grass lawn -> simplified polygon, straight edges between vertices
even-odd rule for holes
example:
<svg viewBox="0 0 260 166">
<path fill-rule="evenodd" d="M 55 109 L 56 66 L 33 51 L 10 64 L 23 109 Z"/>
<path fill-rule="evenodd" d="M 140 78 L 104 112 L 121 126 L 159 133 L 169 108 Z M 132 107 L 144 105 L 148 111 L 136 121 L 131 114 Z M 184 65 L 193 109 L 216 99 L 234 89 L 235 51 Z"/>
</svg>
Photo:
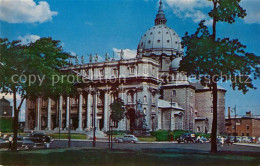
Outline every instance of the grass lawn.
<svg viewBox="0 0 260 166">
<path fill-rule="evenodd" d="M 55 139 L 60 139 L 58 138 L 63 139 L 68 139 L 68 134 L 60 134 L 60 137 L 58 133 L 55 134 L 47 134 L 50 136 Z M 86 134 L 71 134 L 71 139 L 86 139 Z"/>
<path fill-rule="evenodd" d="M 1 165 L 98 165 L 111 166 L 109 165 L 118 166 L 129 166 L 127 165 L 135 166 L 150 166 L 173 165 L 181 165 L 204 166 L 209 165 L 224 166 L 237 165 L 241 166 L 245 165 L 254 165 L 258 166 L 260 163 L 260 158 L 252 156 L 245 156 L 225 154 L 226 155 L 220 154 L 214 155 L 209 153 L 195 152 L 182 152 L 174 150 L 163 150 L 165 151 L 159 150 L 150 151 L 144 150 L 133 151 L 127 150 L 112 150 L 112 151 L 104 149 L 85 149 L 76 148 L 72 149 L 60 149 L 44 150 L 28 151 L 10 152 L 8 151 L 4 152 L 0 152 L 1 159 L 0 162 Z"/>
<path fill-rule="evenodd" d="M 139 141 L 144 142 L 156 142 L 156 137 L 149 136 L 151 137 L 138 137 Z"/>
</svg>

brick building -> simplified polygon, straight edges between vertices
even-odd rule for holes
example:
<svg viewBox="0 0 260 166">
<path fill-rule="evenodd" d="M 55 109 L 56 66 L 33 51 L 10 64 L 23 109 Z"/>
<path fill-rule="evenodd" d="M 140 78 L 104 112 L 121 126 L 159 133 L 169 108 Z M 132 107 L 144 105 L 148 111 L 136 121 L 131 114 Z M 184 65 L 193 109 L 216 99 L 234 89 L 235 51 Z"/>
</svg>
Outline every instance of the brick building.
<svg viewBox="0 0 260 166">
<path fill-rule="evenodd" d="M 260 137 L 260 116 L 254 115 L 252 115 L 251 111 L 247 112 L 246 115 L 242 116 L 231 117 L 230 114 L 230 108 L 229 111 L 229 115 L 226 119 L 226 133 L 230 135 L 237 136 L 245 136 L 256 137 Z"/>
</svg>

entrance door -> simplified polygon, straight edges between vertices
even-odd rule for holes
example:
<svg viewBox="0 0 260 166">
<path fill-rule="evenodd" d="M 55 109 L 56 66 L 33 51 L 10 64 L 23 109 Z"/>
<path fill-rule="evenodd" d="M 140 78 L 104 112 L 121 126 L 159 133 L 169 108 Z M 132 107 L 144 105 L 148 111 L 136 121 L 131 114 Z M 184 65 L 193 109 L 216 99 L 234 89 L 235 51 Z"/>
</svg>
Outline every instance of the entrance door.
<svg viewBox="0 0 260 166">
<path fill-rule="evenodd" d="M 134 132 L 136 126 L 135 123 L 136 118 L 135 109 L 129 109 L 128 111 L 127 109 L 127 114 L 128 118 L 130 121 L 130 132 L 133 133 L 133 130 Z"/>
</svg>

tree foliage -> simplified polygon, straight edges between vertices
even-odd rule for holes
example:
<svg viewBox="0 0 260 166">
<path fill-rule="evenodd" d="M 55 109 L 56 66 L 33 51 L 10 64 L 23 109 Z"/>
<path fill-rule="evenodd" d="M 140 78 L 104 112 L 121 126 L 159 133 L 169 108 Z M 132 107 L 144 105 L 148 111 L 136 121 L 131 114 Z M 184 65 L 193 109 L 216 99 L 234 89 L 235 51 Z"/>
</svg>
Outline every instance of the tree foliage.
<svg viewBox="0 0 260 166">
<path fill-rule="evenodd" d="M 190 35 L 187 32 L 183 38 L 182 45 L 186 50 L 186 55 L 183 59 L 180 64 L 180 70 L 185 72 L 189 75 L 196 75 L 198 79 L 200 77 L 203 84 L 208 84 L 210 81 L 210 76 L 214 77 L 215 81 L 221 80 L 224 82 L 230 79 L 233 89 L 241 90 L 245 93 L 251 88 L 255 88 L 252 82 L 255 79 L 260 78 L 260 70 L 259 66 L 260 62 L 260 58 L 253 53 L 249 53 L 245 51 L 246 46 L 242 44 L 236 39 L 230 40 L 232 39 L 227 38 L 212 40 L 212 36 L 209 31 L 207 26 L 203 25 L 205 21 L 201 21 L 198 28 L 194 34 Z"/>
<path fill-rule="evenodd" d="M 190 35 L 187 32 L 183 38 L 182 45 L 186 50 L 185 56 L 180 63 L 180 71 L 184 71 L 189 75 L 196 75 L 203 85 L 206 85 L 212 89 L 213 97 L 213 115 L 211 141 L 211 152 L 217 152 L 217 143 L 216 139 L 217 131 L 217 101 L 218 96 L 217 81 L 223 81 L 230 80 L 232 88 L 240 90 L 246 93 L 251 88 L 255 89 L 252 80 L 260 78 L 260 58 L 254 54 L 246 52 L 246 46 L 240 43 L 237 39 L 222 38 L 216 38 L 216 26 L 217 22 L 226 22 L 230 24 L 234 23 L 237 18 L 244 18 L 246 15 L 246 11 L 240 5 L 240 0 L 210 0 L 213 4 L 213 9 L 209 12 L 209 16 L 213 18 L 212 29 L 212 35 L 202 19 L 195 33 Z"/>
<path fill-rule="evenodd" d="M 111 113 L 111 117 L 112 121 L 117 122 L 117 123 L 124 118 L 125 114 L 125 111 L 124 102 L 122 101 L 123 100 L 119 98 L 113 102 L 110 106 L 112 111 Z"/>
<path fill-rule="evenodd" d="M 13 95 L 14 119 L 14 148 L 17 149 L 17 139 L 18 117 L 19 112 L 23 103 L 25 99 L 35 99 L 38 97 L 50 97 L 56 99 L 59 95 L 64 94 L 68 94 L 74 89 L 73 82 L 70 82 L 66 79 L 60 79 L 63 78 L 69 73 L 62 72 L 61 68 L 66 67 L 68 63 L 69 54 L 63 51 L 62 47 L 60 45 L 60 41 L 54 40 L 51 38 L 42 38 L 33 43 L 26 45 L 21 45 L 19 41 L 13 41 L 11 43 L 8 39 L 4 39 L 0 38 L 0 89 L 2 93 L 9 93 Z M 17 105 L 17 95 L 21 96 L 21 102 Z"/>
</svg>

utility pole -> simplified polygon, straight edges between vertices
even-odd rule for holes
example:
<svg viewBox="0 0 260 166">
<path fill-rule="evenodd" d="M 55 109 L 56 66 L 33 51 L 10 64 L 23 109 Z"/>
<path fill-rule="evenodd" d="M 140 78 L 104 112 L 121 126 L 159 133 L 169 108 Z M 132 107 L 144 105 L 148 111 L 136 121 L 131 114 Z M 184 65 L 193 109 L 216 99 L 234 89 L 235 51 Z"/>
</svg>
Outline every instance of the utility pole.
<svg viewBox="0 0 260 166">
<path fill-rule="evenodd" d="M 69 118 L 68 119 L 69 123 L 68 128 L 69 126 L 68 131 L 68 146 L 70 149 L 71 145 L 71 125 L 70 116 L 71 112 L 70 99 L 68 104 L 67 102 L 68 106 L 69 104 L 69 110 L 68 108 L 69 114 Z"/>
<path fill-rule="evenodd" d="M 235 116 L 235 143 L 237 140 L 236 138 L 237 134 L 237 125 L 236 127 L 237 119 L 236 108 L 236 104 L 234 108 Z"/>
</svg>

